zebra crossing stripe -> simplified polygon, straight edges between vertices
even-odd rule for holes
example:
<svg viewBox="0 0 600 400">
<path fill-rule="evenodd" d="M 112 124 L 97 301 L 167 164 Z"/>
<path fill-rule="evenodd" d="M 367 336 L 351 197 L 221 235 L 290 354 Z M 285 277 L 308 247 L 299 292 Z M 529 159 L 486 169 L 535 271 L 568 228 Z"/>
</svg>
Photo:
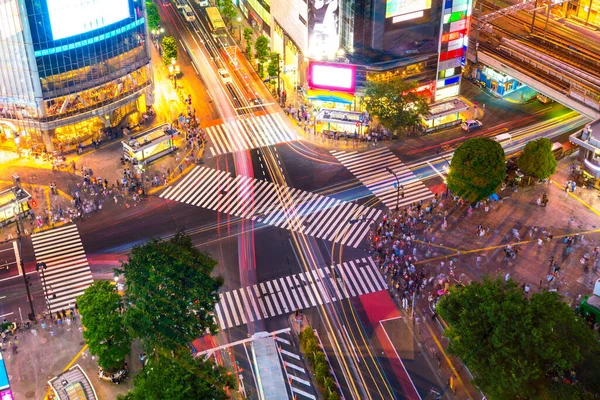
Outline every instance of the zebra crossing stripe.
<svg viewBox="0 0 600 400">
<path fill-rule="evenodd" d="M 31 238 L 36 262 L 45 262 L 47 270 L 40 270 L 40 275 L 44 289 L 46 302 L 51 311 L 59 311 L 65 308 L 72 307 L 75 303 L 77 298 L 93 283 L 93 279 L 85 251 L 76 225 L 72 224 L 39 233 L 33 234 Z"/>
<path fill-rule="evenodd" d="M 401 207 L 422 200 L 427 200 L 435 196 L 412 171 L 409 167 L 402 163 L 388 148 L 383 147 L 378 149 L 364 152 L 349 152 L 332 150 L 330 153 L 341 163 L 366 187 L 389 208 L 395 208 L 397 203 Z M 394 187 L 397 181 L 395 176 L 387 171 L 387 168 L 391 169 L 396 175 L 404 193 L 403 198 L 397 199 L 398 188 Z"/>
<path fill-rule="evenodd" d="M 357 248 L 368 233 L 371 222 L 382 214 L 380 210 L 313 193 L 308 192 L 241 175 L 233 177 L 230 172 L 212 169 L 197 165 L 176 187 L 167 188 L 159 197 L 256 221 L 260 223 L 298 232 L 326 240 Z"/>
<path fill-rule="evenodd" d="M 242 151 L 284 143 L 295 141 L 300 139 L 293 129 L 289 129 L 286 122 L 279 113 L 276 113 L 257 116 L 253 115 L 235 118 L 218 125 L 207 127 L 206 129 L 211 145 L 210 151 L 213 156 L 234 152 Z"/>
<path fill-rule="evenodd" d="M 337 264 L 326 268 L 321 268 L 305 271 L 221 293 L 215 308 L 215 316 L 221 329 L 226 329 L 259 320 L 277 316 L 291 312 L 321 305 L 387 289 L 388 288 L 371 258 L 365 258 Z"/>
</svg>

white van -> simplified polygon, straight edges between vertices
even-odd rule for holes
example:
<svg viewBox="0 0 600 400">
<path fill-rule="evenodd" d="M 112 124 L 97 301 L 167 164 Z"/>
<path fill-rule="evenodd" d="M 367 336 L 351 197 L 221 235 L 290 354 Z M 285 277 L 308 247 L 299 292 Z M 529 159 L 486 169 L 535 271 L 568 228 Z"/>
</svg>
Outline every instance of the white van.
<svg viewBox="0 0 600 400">
<path fill-rule="evenodd" d="M 508 133 L 504 133 L 493 137 L 494 140 L 498 142 L 511 141 L 512 139 L 512 135 Z"/>
<path fill-rule="evenodd" d="M 197 4 L 201 7 L 206 7 L 210 6 L 209 1 L 207 0 L 195 0 Z"/>
<path fill-rule="evenodd" d="M 183 8 L 183 13 L 186 20 L 186 21 L 190 22 L 195 21 L 195 16 L 190 6 L 189 5 L 185 5 Z"/>
</svg>

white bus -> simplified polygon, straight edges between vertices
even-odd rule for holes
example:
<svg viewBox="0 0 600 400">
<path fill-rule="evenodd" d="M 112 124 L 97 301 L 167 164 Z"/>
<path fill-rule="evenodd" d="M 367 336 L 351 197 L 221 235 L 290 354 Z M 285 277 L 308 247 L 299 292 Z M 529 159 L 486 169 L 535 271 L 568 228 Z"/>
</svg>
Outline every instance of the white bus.
<svg viewBox="0 0 600 400">
<path fill-rule="evenodd" d="M 185 5 L 183 8 L 183 13 L 186 20 L 186 21 L 190 22 L 195 21 L 195 16 L 190 6 L 189 5 Z"/>
</svg>

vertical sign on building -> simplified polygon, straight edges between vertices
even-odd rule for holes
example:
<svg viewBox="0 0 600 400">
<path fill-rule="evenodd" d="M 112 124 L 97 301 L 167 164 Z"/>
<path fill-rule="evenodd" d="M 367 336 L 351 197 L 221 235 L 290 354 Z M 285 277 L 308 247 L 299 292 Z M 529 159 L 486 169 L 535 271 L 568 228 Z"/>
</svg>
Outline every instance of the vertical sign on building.
<svg viewBox="0 0 600 400">
<path fill-rule="evenodd" d="M 435 88 L 435 101 L 437 102 L 444 99 L 457 96 L 459 92 L 462 71 L 467 50 L 472 8 L 472 0 L 444 0 L 444 4 L 440 24 L 441 24 L 439 44 L 437 78 Z"/>
</svg>

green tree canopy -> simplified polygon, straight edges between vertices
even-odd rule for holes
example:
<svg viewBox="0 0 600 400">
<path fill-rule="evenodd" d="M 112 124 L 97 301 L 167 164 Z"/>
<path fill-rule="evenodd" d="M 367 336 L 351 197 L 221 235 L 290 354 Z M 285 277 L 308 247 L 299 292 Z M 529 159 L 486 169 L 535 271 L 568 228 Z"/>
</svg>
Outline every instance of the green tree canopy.
<svg viewBox="0 0 600 400">
<path fill-rule="evenodd" d="M 246 45 L 245 52 L 246 56 L 250 61 L 252 58 L 252 48 L 253 40 L 252 42 L 254 32 L 251 28 L 247 27 L 243 29 L 243 37 L 245 41 Z"/>
<path fill-rule="evenodd" d="M 134 377 L 134 390 L 126 395 L 118 398 L 122 400 L 178 400 L 203 399 L 224 400 L 228 398 L 224 388 L 228 387 L 232 389 L 236 387 L 236 381 L 234 375 L 228 373 L 225 369 L 211 361 L 204 361 L 199 358 L 193 359 L 189 352 L 181 351 L 173 358 L 160 355 L 157 360 L 150 359 L 145 368 Z"/>
<path fill-rule="evenodd" d="M 486 138 L 472 138 L 460 145 L 456 150 L 452 158 L 450 169 L 447 180 L 448 188 L 455 194 L 468 201 L 476 202 L 486 198 L 496 192 L 506 176 L 506 165 L 504 151 L 499 143 L 493 140 Z"/>
<path fill-rule="evenodd" d="M 573 312 L 557 293 L 543 292 L 528 299 L 515 281 L 493 280 L 484 278 L 483 282 L 473 282 L 467 286 L 455 287 L 438 304 L 439 314 L 450 324 L 444 334 L 450 341 L 448 351 L 461 359 L 469 368 L 475 377 L 474 383 L 491 399 L 508 399 L 557 398 L 549 388 L 553 376 L 568 376 L 569 371 L 584 359 L 584 354 L 599 347 L 591 330 Z"/>
<path fill-rule="evenodd" d="M 261 34 L 256 40 L 255 45 L 255 56 L 259 61 L 260 63 L 264 63 L 267 61 L 269 54 L 269 40 L 266 36 Z"/>
<path fill-rule="evenodd" d="M 233 21 L 233 20 L 237 14 L 237 12 L 235 8 L 232 0 L 221 0 L 220 3 L 220 11 L 223 17 L 229 22 Z"/>
<path fill-rule="evenodd" d="M 279 54 L 275 52 L 271 52 L 269 55 L 269 63 L 267 67 L 267 72 L 270 77 L 274 77 L 278 76 L 279 68 L 280 56 Z"/>
<path fill-rule="evenodd" d="M 148 26 L 149 31 L 152 31 L 158 28 L 160 24 L 160 17 L 158 7 L 151 1 L 146 0 L 146 10 Z"/>
<path fill-rule="evenodd" d="M 177 44 L 176 39 L 172 36 L 165 36 L 162 40 L 163 59 L 164 65 L 170 65 L 172 59 L 178 60 L 178 55 Z"/>
<path fill-rule="evenodd" d="M 541 179 L 545 179 L 555 173 L 557 165 L 558 164 L 552 151 L 552 144 L 548 138 L 540 138 L 527 143 L 523 151 L 517 159 L 517 165 L 526 175 Z"/>
<path fill-rule="evenodd" d="M 368 80 L 366 84 L 364 101 L 367 110 L 371 115 L 376 117 L 385 128 L 393 132 L 404 132 L 415 127 L 419 120 L 420 116 L 429 112 L 429 107 L 425 98 L 414 91 L 417 85 L 416 83 L 403 80 L 401 77 L 395 77 L 390 80 L 382 82 Z"/>
<path fill-rule="evenodd" d="M 109 372 L 121 368 L 126 357 L 130 353 L 132 340 L 127 330 L 123 328 L 122 300 L 120 295 L 116 292 L 116 288 L 110 281 L 96 281 L 85 290 L 84 294 L 78 297 L 77 302 L 82 318 L 82 323 L 86 328 L 83 332 L 83 336 L 89 347 L 90 353 L 98 357 L 98 365 Z"/>
<path fill-rule="evenodd" d="M 217 293 L 223 282 L 222 278 L 211 277 L 216 261 L 193 246 L 190 238 L 180 232 L 170 240 L 152 240 L 141 246 L 134 247 L 128 258 L 116 272 L 124 275 L 126 281 L 125 296 L 128 306 L 124 321 L 135 337 L 139 338 L 151 349 L 159 348 L 169 350 L 174 350 L 205 334 L 207 328 L 214 334 L 218 328 L 211 314 L 218 298 Z"/>
</svg>

